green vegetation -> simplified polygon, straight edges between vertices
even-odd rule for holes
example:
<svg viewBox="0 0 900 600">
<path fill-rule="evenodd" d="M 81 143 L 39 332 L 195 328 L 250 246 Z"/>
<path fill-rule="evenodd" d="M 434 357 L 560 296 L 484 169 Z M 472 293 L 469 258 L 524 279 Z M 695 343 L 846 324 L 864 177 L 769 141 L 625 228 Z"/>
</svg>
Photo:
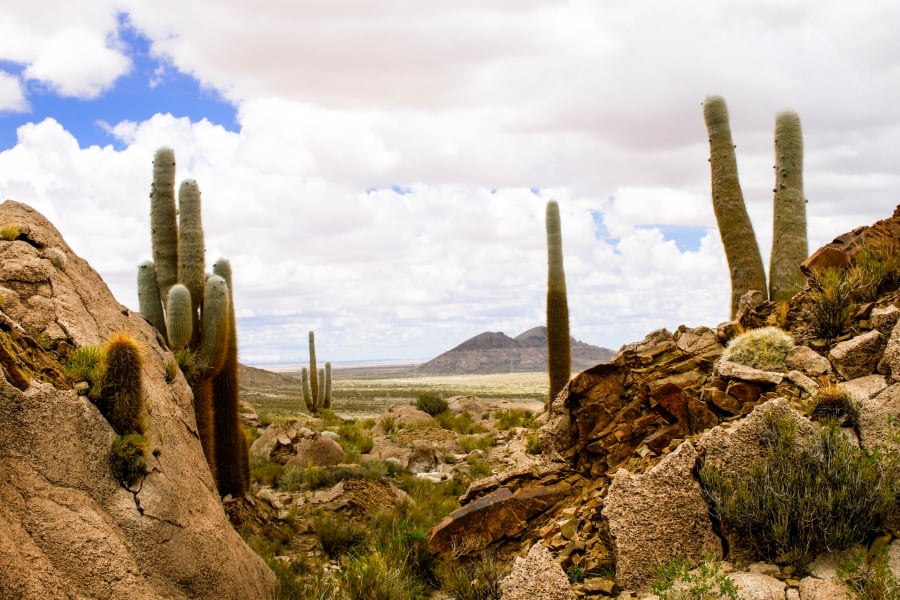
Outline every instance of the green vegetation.
<svg viewBox="0 0 900 600">
<path fill-rule="evenodd" d="M 130 487 L 146 474 L 147 468 L 145 453 L 148 443 L 146 437 L 137 433 L 117 436 L 111 444 L 109 460 L 112 473 L 116 480 L 126 487 Z"/>
<path fill-rule="evenodd" d="M 493 416 L 497 421 L 497 428 L 503 431 L 518 427 L 523 427 L 533 429 L 537 427 L 535 420 L 536 416 L 534 413 L 528 410 L 511 408 L 512 409 L 501 409 L 496 411 Z"/>
<path fill-rule="evenodd" d="M 330 362 L 326 362 L 323 369 L 317 369 L 316 362 L 315 335 L 313 331 L 309 331 L 309 368 L 301 369 L 301 384 L 305 406 L 310 413 L 315 415 L 321 410 L 330 410 L 332 405 L 332 367 Z"/>
<path fill-rule="evenodd" d="M 0 239 L 7 241 L 11 241 L 16 240 L 20 236 L 21 232 L 18 226 L 14 224 L 7 224 L 0 227 Z"/>
<path fill-rule="evenodd" d="M 486 427 L 474 422 L 472 415 L 466 411 L 456 414 L 449 411 L 444 411 L 437 415 L 434 420 L 439 427 L 465 435 L 469 435 L 486 432 Z"/>
<path fill-rule="evenodd" d="M 852 298 L 852 286 L 848 279 L 846 270 L 837 268 L 827 268 L 820 274 L 810 278 L 810 286 L 809 297 L 811 301 L 807 306 L 807 321 L 817 336 L 827 340 L 832 340 L 840 336 L 849 325 L 856 310 L 856 305 Z"/>
<path fill-rule="evenodd" d="M 852 445 L 833 421 L 828 422 L 811 438 L 802 443 L 797 437 L 795 422 L 787 417 L 771 417 L 766 421 L 767 431 L 763 437 L 767 453 L 764 459 L 755 461 L 740 479 L 727 478 L 710 466 L 704 465 L 700 470 L 700 478 L 713 513 L 725 529 L 736 532 L 764 559 L 801 566 L 821 552 L 846 548 L 865 541 L 882 527 L 890 510 L 895 507 L 900 486 L 900 463 L 896 454 L 888 455 L 867 452 Z"/>
<path fill-rule="evenodd" d="M 436 416 L 447 411 L 449 407 L 447 401 L 442 398 L 439 394 L 430 391 L 421 393 L 417 396 L 416 407 L 432 416 Z"/>
<path fill-rule="evenodd" d="M 63 369 L 65 375 L 75 382 L 85 381 L 90 385 L 87 394 L 88 398 L 95 402 L 100 398 L 105 368 L 105 352 L 102 345 L 85 345 L 77 348 L 71 355 L 68 362 Z"/>
<path fill-rule="evenodd" d="M 900 600 L 900 582 L 891 570 L 887 548 L 882 547 L 868 552 L 855 551 L 839 563 L 838 576 L 846 582 L 854 594 L 861 600 Z"/>
<path fill-rule="evenodd" d="M 491 551 L 485 551 L 476 555 L 459 557 L 452 565 L 441 569 L 442 590 L 455 600 L 500 600 L 502 596 L 499 584 L 508 573 L 511 566 L 508 562 L 504 562 Z"/>
<path fill-rule="evenodd" d="M 695 569 L 691 563 L 683 559 L 677 559 L 659 566 L 654 572 L 654 578 L 650 585 L 651 591 L 662 600 L 718 600 L 729 599 L 736 600 L 738 596 L 738 590 L 735 584 L 722 570 L 723 564 L 709 557 Z"/>
<path fill-rule="evenodd" d="M 731 340 L 722 355 L 722 360 L 730 361 L 755 368 L 770 371 L 783 371 L 785 367 L 785 360 L 788 353 L 793 347 L 794 343 L 790 334 L 776 327 L 764 327 L 744 332 Z"/>
<path fill-rule="evenodd" d="M 546 312 L 548 355 L 549 388 L 546 406 L 548 413 L 551 404 L 558 394 L 568 382 L 571 374 L 571 344 L 566 285 L 563 262 L 561 226 L 558 203 L 554 201 L 549 201 L 546 208 L 546 229 L 548 260 L 548 279 Z"/>
</svg>

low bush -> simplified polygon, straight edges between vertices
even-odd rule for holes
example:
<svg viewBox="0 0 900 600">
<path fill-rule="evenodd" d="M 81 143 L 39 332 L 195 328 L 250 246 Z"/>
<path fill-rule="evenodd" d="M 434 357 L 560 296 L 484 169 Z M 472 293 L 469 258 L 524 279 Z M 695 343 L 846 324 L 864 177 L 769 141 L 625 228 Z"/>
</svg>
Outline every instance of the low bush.
<svg viewBox="0 0 900 600">
<path fill-rule="evenodd" d="M 810 278 L 809 302 L 806 308 L 807 320 L 812 329 L 818 337 L 828 340 L 832 340 L 840 336 L 849 325 L 856 310 L 856 305 L 852 298 L 852 286 L 848 279 L 846 270 L 837 268 L 827 268 L 822 274 Z"/>
<path fill-rule="evenodd" d="M 792 336 L 779 328 L 770 326 L 747 331 L 737 336 L 730 341 L 722 355 L 722 359 L 758 369 L 770 371 L 784 371 L 786 356 L 794 345 Z"/>
<path fill-rule="evenodd" d="M 527 435 L 525 440 L 526 442 L 526 453 L 533 455 L 537 455 L 542 453 L 542 449 L 540 441 L 540 435 L 536 432 L 532 432 Z"/>
<path fill-rule="evenodd" d="M 329 514 L 314 517 L 312 521 L 312 527 L 319 539 L 324 552 L 332 559 L 338 559 L 341 555 L 352 551 L 360 546 L 365 542 L 367 534 L 366 528 L 359 524 L 348 519 L 339 519 Z"/>
<path fill-rule="evenodd" d="M 767 431 L 761 438 L 767 446 L 765 459 L 754 461 L 744 475 L 738 479 L 727 478 L 706 464 L 700 468 L 701 483 L 710 504 L 712 514 L 722 523 L 723 528 L 738 533 L 758 555 L 768 560 L 802 566 L 821 552 L 843 549 L 862 542 L 883 527 L 888 513 L 895 507 L 900 486 L 900 466 L 896 455 L 871 454 L 851 444 L 833 421 L 829 421 L 803 444 L 797 439 L 795 422 L 787 417 L 770 417 L 766 423 Z"/>
<path fill-rule="evenodd" d="M 471 414 L 467 411 L 457 414 L 446 411 L 435 416 L 434 419 L 437 425 L 442 428 L 453 431 L 462 435 L 468 435 L 485 432 L 486 428 L 479 424 L 475 423 Z"/>
<path fill-rule="evenodd" d="M 500 588 L 500 581 L 508 574 L 511 565 L 501 560 L 491 551 L 485 551 L 474 556 L 461 557 L 441 570 L 442 591 L 454 600 L 500 600 L 502 596 Z"/>
<path fill-rule="evenodd" d="M 116 480 L 126 487 L 130 487 L 139 481 L 147 472 L 147 465 L 145 455 L 148 444 L 146 437 L 140 434 L 133 433 L 117 436 L 112 442 L 109 456 L 111 471 Z"/>
<path fill-rule="evenodd" d="M 432 392 L 423 392 L 418 395 L 416 403 L 416 407 L 432 416 L 436 416 L 446 412 L 449 407 L 447 402 L 439 394 Z"/>
<path fill-rule="evenodd" d="M 881 548 L 872 552 L 861 551 L 852 553 L 844 560 L 838 563 L 838 577 L 844 580 L 859 600 L 900 600 L 900 580 L 895 576 L 890 567 L 890 559 L 886 548 Z"/>
<path fill-rule="evenodd" d="M 486 450 L 493 446 L 495 439 L 494 434 L 482 434 L 480 435 L 467 435 L 459 438 L 459 442 L 464 452 L 468 453 L 474 450 Z"/>
<path fill-rule="evenodd" d="M 508 430 L 515 427 L 519 427 L 536 428 L 535 420 L 536 416 L 530 411 L 523 409 L 501 409 L 494 412 L 494 417 L 497 421 L 497 428 L 501 430 Z"/>
<path fill-rule="evenodd" d="M 75 382 L 85 381 L 89 383 L 88 398 L 96 402 L 100 397 L 105 369 L 105 352 L 102 345 L 85 345 L 77 348 L 71 355 L 63 370 L 65 375 Z"/>
<path fill-rule="evenodd" d="M 659 566 L 655 569 L 650 586 L 651 591 L 661 600 L 718 600 L 727 599 L 738 600 L 738 590 L 735 584 L 722 570 L 723 564 L 709 557 L 695 569 L 687 560 L 677 559 Z"/>
</svg>

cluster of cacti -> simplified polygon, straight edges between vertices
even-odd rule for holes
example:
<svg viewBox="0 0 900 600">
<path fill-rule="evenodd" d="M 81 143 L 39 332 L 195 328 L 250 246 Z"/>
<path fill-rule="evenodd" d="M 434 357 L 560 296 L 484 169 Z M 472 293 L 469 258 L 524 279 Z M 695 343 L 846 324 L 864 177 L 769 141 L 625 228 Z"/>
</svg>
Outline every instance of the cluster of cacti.
<svg viewBox="0 0 900 600">
<path fill-rule="evenodd" d="M 565 276 L 563 266 L 561 226 L 558 203 L 554 201 L 549 201 L 546 210 L 546 225 L 548 260 L 547 315 L 548 369 L 549 377 L 549 391 L 547 403 L 547 411 L 557 395 L 567 383 L 571 374 L 571 346 Z"/>
<path fill-rule="evenodd" d="M 141 312 L 157 329 L 173 350 L 192 353 L 196 369 L 188 380 L 193 392 L 195 415 L 203 452 L 222 494 L 243 495 L 249 483 L 249 466 L 245 439 L 238 419 L 236 330 L 231 290 L 231 268 L 225 259 L 216 262 L 212 276 L 205 273 L 205 253 L 200 191 L 195 180 L 184 180 L 179 188 L 177 209 L 175 201 L 175 154 L 170 148 L 161 148 L 155 153 L 151 197 L 151 218 L 153 261 L 143 263 L 138 270 L 138 294 Z"/>
<path fill-rule="evenodd" d="M 321 409 L 330 409 L 332 401 L 332 367 L 330 362 L 326 362 L 323 369 L 317 369 L 314 331 L 309 331 L 309 368 L 304 367 L 301 371 L 301 381 L 305 406 L 309 412 L 315 414 Z"/>
<path fill-rule="evenodd" d="M 802 289 L 805 281 L 798 266 L 807 258 L 807 241 L 805 206 L 802 187 L 802 141 L 799 118 L 794 112 L 784 112 L 777 115 L 775 136 L 776 170 L 772 251 L 770 266 L 770 281 L 768 287 L 759 249 L 744 201 L 738 177 L 737 165 L 725 101 L 721 96 L 709 96 L 703 103 L 704 117 L 709 136 L 711 180 L 713 206 L 730 272 L 732 289 L 731 302 L 731 318 L 736 315 L 739 300 L 747 291 L 754 290 L 770 295 L 772 300 L 786 300 Z"/>
</svg>

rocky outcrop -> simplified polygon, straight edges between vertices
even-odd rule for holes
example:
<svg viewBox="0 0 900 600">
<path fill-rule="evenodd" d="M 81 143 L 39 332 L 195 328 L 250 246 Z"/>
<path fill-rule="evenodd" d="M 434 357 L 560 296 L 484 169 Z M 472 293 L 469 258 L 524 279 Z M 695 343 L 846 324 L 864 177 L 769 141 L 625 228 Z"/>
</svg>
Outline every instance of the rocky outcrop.
<svg viewBox="0 0 900 600">
<path fill-rule="evenodd" d="M 189 388 L 180 374 L 167 382 L 166 365 L 174 358 L 161 344 L 156 332 L 143 318 L 117 303 L 99 276 L 67 246 L 53 226 L 29 207 L 9 200 L 0 206 L 0 224 L 17 226 L 21 233 L 15 241 L 0 241 L 0 293 L 4 297 L 0 321 L 0 467 L 0 598 L 266 598 L 274 588 L 274 576 L 237 534 L 228 521 L 200 447 Z M 76 347 L 104 342 L 116 331 L 124 331 L 137 341 L 143 355 L 143 381 L 147 409 L 148 473 L 129 489 L 122 487 L 109 471 L 109 448 L 116 434 L 94 405 L 78 394 L 61 369 Z"/>
<path fill-rule="evenodd" d="M 534 544 L 525 557 L 517 557 L 508 576 L 501 581 L 500 586 L 503 600 L 575 600 L 576 596 L 571 590 L 568 579 L 564 571 L 545 547 L 539 544 Z"/>
<path fill-rule="evenodd" d="M 829 268 L 845 268 L 851 265 L 857 253 L 864 247 L 875 249 L 892 249 L 900 237 L 900 206 L 899 204 L 890 218 L 881 220 L 870 226 L 862 226 L 839 236 L 830 243 L 820 248 L 802 263 L 801 269 L 807 276 L 820 274 Z"/>
<path fill-rule="evenodd" d="M 250 447 L 250 456 L 258 455 L 279 464 L 303 467 L 320 467 L 337 465 L 343 462 L 345 454 L 341 446 L 334 440 L 295 421 L 291 421 L 267 427 Z"/>
</svg>

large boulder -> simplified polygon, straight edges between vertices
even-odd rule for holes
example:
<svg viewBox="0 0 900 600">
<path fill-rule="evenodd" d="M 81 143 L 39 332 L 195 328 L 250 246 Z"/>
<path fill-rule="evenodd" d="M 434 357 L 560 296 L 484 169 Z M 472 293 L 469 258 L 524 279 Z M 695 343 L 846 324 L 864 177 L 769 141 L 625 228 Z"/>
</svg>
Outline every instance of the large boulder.
<svg viewBox="0 0 900 600">
<path fill-rule="evenodd" d="M 838 373 L 845 379 L 852 379 L 872 374 L 882 357 L 886 341 L 880 331 L 872 330 L 865 333 L 835 345 L 829 353 L 829 359 Z"/>
<path fill-rule="evenodd" d="M 544 545 L 536 543 L 530 549 L 525 557 L 517 557 L 514 562 L 511 571 L 500 583 L 502 600 L 575 600 L 576 596 L 572 591 L 566 574 Z"/>
<path fill-rule="evenodd" d="M 711 555 L 717 558 L 722 558 L 722 544 L 713 529 L 701 488 L 693 475 L 698 456 L 691 442 L 685 442 L 645 474 L 637 476 L 621 468 L 613 476 L 602 513 L 608 523 L 616 557 L 616 580 L 619 585 L 629 588 L 638 588 L 647 584 L 658 566 L 680 558 L 698 563 Z"/>
<path fill-rule="evenodd" d="M 106 285 L 87 263 L 75 255 L 48 221 L 28 206 L 8 200 L 0 206 L 0 223 L 16 225 L 22 233 L 16 241 L 0 241 L 0 284 L 4 298 L 0 332 L 0 520 L 0 598 L 266 598 L 274 589 L 274 576 L 261 559 L 247 547 L 228 521 L 200 446 L 189 387 L 180 374 L 167 383 L 165 366 L 173 360 L 154 329 L 141 317 L 116 302 Z M 118 331 L 126 332 L 139 344 L 143 357 L 142 379 L 147 406 L 148 473 L 128 490 L 115 480 L 109 466 L 109 450 L 116 433 L 90 400 L 78 394 L 61 369 L 75 347 L 101 343 Z"/>
</svg>

